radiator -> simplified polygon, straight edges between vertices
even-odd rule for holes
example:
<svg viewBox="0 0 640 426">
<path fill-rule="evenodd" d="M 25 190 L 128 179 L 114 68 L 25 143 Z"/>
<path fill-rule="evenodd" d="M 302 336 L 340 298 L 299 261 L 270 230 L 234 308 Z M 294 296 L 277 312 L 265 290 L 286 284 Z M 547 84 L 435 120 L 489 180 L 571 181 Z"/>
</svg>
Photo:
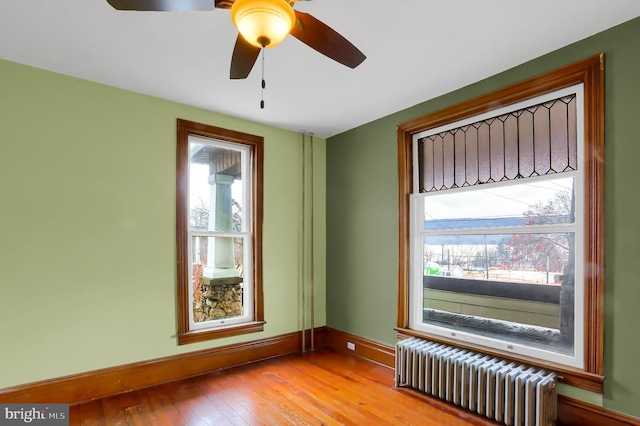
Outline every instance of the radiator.
<svg viewBox="0 0 640 426">
<path fill-rule="evenodd" d="M 450 346 L 417 338 L 410 338 L 398 342 L 396 346 L 396 386 L 407 386 L 426 393 L 507 425 L 523 426 L 546 426 L 555 425 L 557 416 L 556 375 L 539 369 Z"/>
</svg>

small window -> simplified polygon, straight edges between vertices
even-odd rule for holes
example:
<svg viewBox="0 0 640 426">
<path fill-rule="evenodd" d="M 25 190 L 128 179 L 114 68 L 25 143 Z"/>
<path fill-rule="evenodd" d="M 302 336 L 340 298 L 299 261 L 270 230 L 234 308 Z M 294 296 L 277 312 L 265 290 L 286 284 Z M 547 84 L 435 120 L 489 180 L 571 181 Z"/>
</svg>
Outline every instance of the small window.
<svg viewBox="0 0 640 426">
<path fill-rule="evenodd" d="M 263 330 L 261 267 L 261 176 L 262 138 L 205 125 L 178 120 L 177 222 L 178 250 L 179 340 L 181 344 Z"/>
</svg>

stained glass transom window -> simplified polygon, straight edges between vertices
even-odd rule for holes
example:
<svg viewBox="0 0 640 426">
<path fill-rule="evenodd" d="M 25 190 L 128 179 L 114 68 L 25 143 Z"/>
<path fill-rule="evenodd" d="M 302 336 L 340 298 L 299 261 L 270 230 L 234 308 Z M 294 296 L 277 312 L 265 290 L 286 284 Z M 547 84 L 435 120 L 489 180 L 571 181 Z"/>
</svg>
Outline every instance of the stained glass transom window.
<svg viewBox="0 0 640 426">
<path fill-rule="evenodd" d="M 423 137 L 418 142 L 419 192 L 427 192 L 551 174 L 577 170 L 576 96 L 573 94 L 556 99 Z"/>
</svg>

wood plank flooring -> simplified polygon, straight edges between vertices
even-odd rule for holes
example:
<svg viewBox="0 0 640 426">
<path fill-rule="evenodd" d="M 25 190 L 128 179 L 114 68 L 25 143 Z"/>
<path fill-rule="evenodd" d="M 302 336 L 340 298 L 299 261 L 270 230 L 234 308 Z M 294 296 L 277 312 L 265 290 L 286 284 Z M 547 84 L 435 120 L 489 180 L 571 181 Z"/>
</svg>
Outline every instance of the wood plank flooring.
<svg viewBox="0 0 640 426">
<path fill-rule="evenodd" d="M 303 354 L 294 354 L 233 368 L 72 406 L 70 410 L 70 425 L 94 426 L 145 425 L 157 426 L 244 425 L 435 425 L 490 425 L 495 424 L 408 389 L 394 387 L 393 370 L 351 355 L 338 353 L 326 348 Z"/>
</svg>

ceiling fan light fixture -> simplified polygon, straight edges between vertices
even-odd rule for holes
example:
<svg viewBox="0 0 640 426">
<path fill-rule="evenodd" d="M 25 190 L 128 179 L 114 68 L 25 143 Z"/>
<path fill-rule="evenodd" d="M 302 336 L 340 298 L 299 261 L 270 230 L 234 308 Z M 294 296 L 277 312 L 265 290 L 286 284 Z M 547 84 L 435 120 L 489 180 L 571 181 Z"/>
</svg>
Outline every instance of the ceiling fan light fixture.
<svg viewBox="0 0 640 426">
<path fill-rule="evenodd" d="M 285 0 L 236 0 L 231 9 L 231 15 L 233 22 L 244 39 L 249 43 L 257 47 L 272 47 L 277 45 L 283 41 L 292 29 L 296 19 L 295 13 L 291 5 Z"/>
</svg>

